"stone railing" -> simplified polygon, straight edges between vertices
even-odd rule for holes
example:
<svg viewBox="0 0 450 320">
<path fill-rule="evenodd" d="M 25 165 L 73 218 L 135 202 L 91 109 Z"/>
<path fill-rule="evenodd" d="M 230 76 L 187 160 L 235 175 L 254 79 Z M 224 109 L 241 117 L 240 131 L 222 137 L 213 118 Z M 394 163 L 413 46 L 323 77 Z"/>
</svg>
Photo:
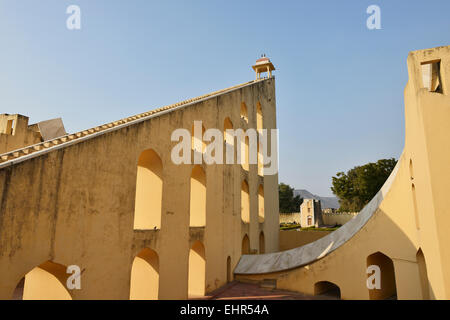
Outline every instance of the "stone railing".
<svg viewBox="0 0 450 320">
<path fill-rule="evenodd" d="M 119 129 L 146 120 L 155 116 L 169 111 L 184 106 L 234 90 L 262 80 L 258 80 L 256 81 L 251 81 L 224 89 L 207 94 L 194 98 L 186 100 L 170 105 L 112 122 L 72 134 L 46 141 L 9 152 L 0 155 L 0 168 L 6 167 L 15 163 L 18 163 L 32 157 L 36 156 L 74 144 L 107 132 Z"/>
</svg>

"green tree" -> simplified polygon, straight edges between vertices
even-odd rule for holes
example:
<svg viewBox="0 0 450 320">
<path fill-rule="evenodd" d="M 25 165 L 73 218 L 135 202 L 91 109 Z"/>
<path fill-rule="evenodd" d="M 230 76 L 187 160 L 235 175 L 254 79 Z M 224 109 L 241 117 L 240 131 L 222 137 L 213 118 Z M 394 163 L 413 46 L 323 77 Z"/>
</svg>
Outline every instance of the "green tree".
<svg viewBox="0 0 450 320">
<path fill-rule="evenodd" d="M 280 213 L 288 213 L 299 212 L 301 203 L 303 202 L 303 199 L 298 195 L 294 197 L 294 189 L 289 186 L 289 185 L 283 183 L 279 183 L 279 207 Z"/>
<path fill-rule="evenodd" d="M 369 163 L 361 166 L 357 166 L 350 170 L 346 173 L 342 172 L 337 173 L 335 177 L 332 177 L 332 185 L 331 190 L 339 199 L 340 207 L 339 211 L 344 212 L 358 212 L 375 196 L 389 176 L 397 163 L 396 159 L 393 158 L 389 159 L 383 159 L 379 160 L 375 163 Z"/>
</svg>

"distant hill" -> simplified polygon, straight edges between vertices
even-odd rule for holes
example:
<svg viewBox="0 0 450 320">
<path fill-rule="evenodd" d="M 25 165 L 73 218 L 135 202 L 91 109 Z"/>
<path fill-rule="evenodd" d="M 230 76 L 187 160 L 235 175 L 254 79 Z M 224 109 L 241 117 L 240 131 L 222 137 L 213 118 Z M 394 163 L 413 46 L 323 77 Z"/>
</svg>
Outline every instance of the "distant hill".
<svg viewBox="0 0 450 320">
<path fill-rule="evenodd" d="M 306 199 L 313 199 L 320 200 L 321 202 L 321 208 L 324 209 L 331 208 L 338 209 L 339 207 L 338 197 L 323 197 L 315 195 L 304 189 L 297 189 L 299 190 L 294 190 L 294 196 L 300 195 L 301 198 Z"/>
</svg>

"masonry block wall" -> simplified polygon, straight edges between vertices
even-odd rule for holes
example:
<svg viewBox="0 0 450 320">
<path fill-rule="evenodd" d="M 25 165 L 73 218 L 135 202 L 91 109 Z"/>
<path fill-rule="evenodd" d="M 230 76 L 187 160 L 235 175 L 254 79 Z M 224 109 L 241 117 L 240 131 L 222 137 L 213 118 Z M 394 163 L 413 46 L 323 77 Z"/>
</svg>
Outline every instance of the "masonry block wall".
<svg viewBox="0 0 450 320">
<path fill-rule="evenodd" d="M 67 291 L 71 299 L 124 299 L 135 298 L 184 299 L 191 295 L 205 294 L 223 285 L 232 278 L 233 269 L 241 257 L 243 238 L 248 235 L 250 251 L 256 252 L 273 252 L 278 250 L 278 175 L 259 176 L 257 165 L 252 163 L 246 171 L 240 164 L 226 165 L 176 165 L 171 160 L 171 150 L 176 143 L 171 141 L 171 133 L 178 128 L 191 129 L 194 120 L 201 120 L 205 128 L 224 128 L 225 120 L 231 121 L 233 128 L 257 128 L 257 106 L 261 107 L 264 129 L 276 128 L 275 78 L 245 84 L 201 99 L 157 110 L 156 116 L 133 122 L 142 116 L 136 116 L 48 142 L 31 150 L 36 156 L 27 158 L 27 152 L 3 156 L 0 166 L 0 299 L 10 299 L 21 281 L 25 277 L 24 297 L 41 298 L 55 293 L 33 290 L 31 285 L 49 280 L 43 275 L 52 274 L 64 288 L 68 275 L 55 271 L 74 264 L 81 268 L 81 290 L 68 290 L 56 298 L 67 298 Z M 141 227 L 135 224 L 136 201 L 138 192 L 143 192 L 156 201 L 160 199 L 160 205 L 149 207 L 148 213 L 160 216 L 152 226 Z M 192 192 L 204 192 L 205 219 L 203 224 L 190 225 Z M 241 220 L 241 196 L 243 180 L 248 184 L 249 224 Z M 261 185 L 263 189 L 264 221 L 259 218 L 260 195 Z M 241 118 L 240 113 L 242 102 L 247 106 L 248 122 Z M 148 186 L 148 190 L 139 191 L 137 185 Z M 148 174 L 139 181 L 139 172 Z"/>
</svg>

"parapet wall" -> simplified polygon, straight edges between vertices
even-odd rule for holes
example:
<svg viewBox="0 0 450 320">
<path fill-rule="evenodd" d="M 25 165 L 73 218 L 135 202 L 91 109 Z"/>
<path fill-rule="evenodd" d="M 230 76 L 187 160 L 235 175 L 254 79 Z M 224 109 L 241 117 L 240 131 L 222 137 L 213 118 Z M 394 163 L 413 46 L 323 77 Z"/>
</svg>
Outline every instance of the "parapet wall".
<svg viewBox="0 0 450 320">
<path fill-rule="evenodd" d="M 356 212 L 354 213 L 322 213 L 322 216 L 324 225 L 331 226 L 338 225 L 342 226 L 343 225 L 355 217 L 358 213 Z"/>
<path fill-rule="evenodd" d="M 289 250 L 298 247 L 300 247 L 313 242 L 331 233 L 330 231 L 320 231 L 308 230 L 304 231 L 288 230 L 281 230 L 279 239 L 280 247 L 279 251 Z"/>
<path fill-rule="evenodd" d="M 301 218 L 300 213 L 280 213 L 279 216 L 279 223 L 282 224 L 292 224 L 290 223 L 300 224 L 300 220 Z"/>
</svg>

